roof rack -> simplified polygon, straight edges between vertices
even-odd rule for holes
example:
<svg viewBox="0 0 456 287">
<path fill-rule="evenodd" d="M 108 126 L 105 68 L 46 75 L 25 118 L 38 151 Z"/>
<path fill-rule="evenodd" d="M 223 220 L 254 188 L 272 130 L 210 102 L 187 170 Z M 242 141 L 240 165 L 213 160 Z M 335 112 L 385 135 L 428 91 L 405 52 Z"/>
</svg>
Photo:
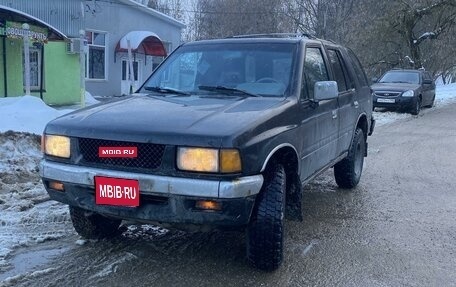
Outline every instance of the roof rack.
<svg viewBox="0 0 456 287">
<path fill-rule="evenodd" d="M 267 33 L 263 34 L 254 34 L 238 35 L 232 36 L 228 38 L 298 38 L 305 37 L 311 39 L 316 39 L 316 37 L 310 34 L 306 33 Z"/>
</svg>

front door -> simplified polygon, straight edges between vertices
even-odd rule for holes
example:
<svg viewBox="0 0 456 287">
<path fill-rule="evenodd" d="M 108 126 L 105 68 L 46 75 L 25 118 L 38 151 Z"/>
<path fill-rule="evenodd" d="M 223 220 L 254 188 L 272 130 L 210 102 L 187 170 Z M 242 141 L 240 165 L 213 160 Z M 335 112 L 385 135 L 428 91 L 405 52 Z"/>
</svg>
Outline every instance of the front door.
<svg viewBox="0 0 456 287">
<path fill-rule="evenodd" d="M 122 71 L 121 90 L 121 94 L 124 95 L 128 95 L 132 93 L 130 92 L 135 92 L 140 86 L 142 83 L 142 76 L 141 61 L 137 60 L 134 60 L 133 63 L 134 80 L 133 83 L 130 79 L 130 66 L 128 60 L 129 59 L 122 59 Z"/>
<path fill-rule="evenodd" d="M 313 102 L 314 94 L 314 86 L 317 81 L 326 81 L 330 80 L 328 71 L 327 62 L 324 56 L 322 48 L 319 46 L 308 46 L 306 49 L 303 73 L 303 84 L 301 96 L 301 120 L 300 133 L 303 140 L 303 144 L 301 148 L 301 179 L 306 180 L 320 170 L 329 165 L 336 156 L 338 137 L 339 119 L 338 102 L 338 98 L 322 101 L 318 103 Z"/>
</svg>

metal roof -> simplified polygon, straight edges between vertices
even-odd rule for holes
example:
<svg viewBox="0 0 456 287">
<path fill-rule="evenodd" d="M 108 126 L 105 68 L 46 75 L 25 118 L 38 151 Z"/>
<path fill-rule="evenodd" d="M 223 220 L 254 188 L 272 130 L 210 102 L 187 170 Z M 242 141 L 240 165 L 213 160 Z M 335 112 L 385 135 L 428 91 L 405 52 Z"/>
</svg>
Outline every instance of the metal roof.
<svg viewBox="0 0 456 287">
<path fill-rule="evenodd" d="M 48 38 L 50 40 L 68 40 L 67 36 L 61 32 L 56 28 L 45 22 L 33 16 L 23 12 L 6 6 L 0 5 L 0 19 L 17 22 L 27 23 L 38 26 L 45 27 L 49 29 Z"/>
<path fill-rule="evenodd" d="M 179 21 L 174 18 L 148 7 L 147 6 L 132 0 L 116 0 L 118 1 L 136 8 L 142 11 L 158 18 L 182 29 L 186 27 L 186 26 L 183 22 Z"/>
</svg>

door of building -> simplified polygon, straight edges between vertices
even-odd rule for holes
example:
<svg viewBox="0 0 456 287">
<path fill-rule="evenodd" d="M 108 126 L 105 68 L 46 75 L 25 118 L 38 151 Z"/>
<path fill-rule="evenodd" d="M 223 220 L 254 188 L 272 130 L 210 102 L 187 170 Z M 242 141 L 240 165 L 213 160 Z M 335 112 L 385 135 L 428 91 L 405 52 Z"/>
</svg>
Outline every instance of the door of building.
<svg viewBox="0 0 456 287">
<path fill-rule="evenodd" d="M 142 83 L 142 76 L 141 61 L 137 60 L 134 60 L 133 63 L 134 80 L 131 84 L 130 75 L 130 66 L 128 60 L 129 59 L 122 59 L 122 69 L 121 90 L 121 94 L 123 95 L 127 95 L 131 93 L 131 92 L 135 92 L 140 86 Z"/>
</svg>

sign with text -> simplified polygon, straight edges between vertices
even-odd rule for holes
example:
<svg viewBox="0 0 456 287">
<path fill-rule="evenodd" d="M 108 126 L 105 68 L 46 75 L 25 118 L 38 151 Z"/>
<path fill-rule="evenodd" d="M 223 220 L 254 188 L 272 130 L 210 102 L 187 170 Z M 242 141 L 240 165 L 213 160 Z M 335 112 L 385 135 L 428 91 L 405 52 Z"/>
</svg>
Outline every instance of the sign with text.
<svg viewBox="0 0 456 287">
<path fill-rule="evenodd" d="M 138 154 L 138 152 L 137 147 L 99 147 L 98 154 L 99 158 L 137 158 Z"/>
<path fill-rule="evenodd" d="M 95 176 L 96 205 L 102 205 L 125 206 L 135 207 L 139 206 L 139 183 L 137 180 L 127 179 L 111 178 L 109 177 Z"/>
<path fill-rule="evenodd" d="M 32 42 L 47 42 L 48 38 L 47 39 L 48 32 L 47 28 L 40 27 L 32 25 L 29 25 L 30 29 L 29 30 L 23 29 L 21 23 L 6 21 L 6 25 L 2 27 L 0 25 L 0 35 L 5 36 L 9 38 L 15 38 L 19 39 L 23 38 L 26 33 Z"/>
</svg>

